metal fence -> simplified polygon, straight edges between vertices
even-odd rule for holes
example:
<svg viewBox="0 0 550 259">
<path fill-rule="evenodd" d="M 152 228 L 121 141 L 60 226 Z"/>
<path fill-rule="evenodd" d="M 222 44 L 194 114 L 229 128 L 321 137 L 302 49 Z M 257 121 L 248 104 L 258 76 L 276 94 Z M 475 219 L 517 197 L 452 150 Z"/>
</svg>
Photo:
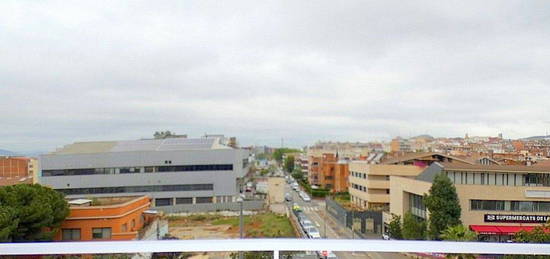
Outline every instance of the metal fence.
<svg viewBox="0 0 550 259">
<path fill-rule="evenodd" d="M 163 211 L 167 213 L 177 213 L 181 212 L 194 213 L 204 212 L 227 211 L 240 211 L 240 204 L 237 202 L 231 202 L 229 203 L 216 203 L 194 204 L 183 204 L 171 206 L 161 207 L 154 207 L 153 209 L 159 210 Z M 262 200 L 248 200 L 243 202 L 243 210 L 260 210 L 264 208 L 265 202 Z"/>
<path fill-rule="evenodd" d="M 327 212 L 341 224 L 352 230 L 357 234 L 364 237 L 370 234 L 382 234 L 383 228 L 383 217 L 381 211 L 358 211 L 348 210 L 343 207 L 337 202 L 327 197 L 326 202 Z"/>
</svg>

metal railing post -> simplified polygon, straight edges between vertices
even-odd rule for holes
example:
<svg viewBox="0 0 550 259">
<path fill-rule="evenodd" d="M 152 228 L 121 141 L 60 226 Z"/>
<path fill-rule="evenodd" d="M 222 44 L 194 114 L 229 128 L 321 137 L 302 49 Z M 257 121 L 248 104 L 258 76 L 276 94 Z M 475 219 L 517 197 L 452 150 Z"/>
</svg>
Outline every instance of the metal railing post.
<svg viewBox="0 0 550 259">
<path fill-rule="evenodd" d="M 243 237 L 244 222 L 243 217 L 243 203 L 244 201 L 241 197 L 239 201 L 240 205 L 240 214 L 239 223 L 240 235 L 240 239 L 244 238 Z M 242 251 L 240 251 L 239 254 L 239 259 L 244 259 L 244 255 Z"/>
<path fill-rule="evenodd" d="M 279 259 L 279 250 L 274 250 L 273 253 L 273 259 Z"/>
</svg>

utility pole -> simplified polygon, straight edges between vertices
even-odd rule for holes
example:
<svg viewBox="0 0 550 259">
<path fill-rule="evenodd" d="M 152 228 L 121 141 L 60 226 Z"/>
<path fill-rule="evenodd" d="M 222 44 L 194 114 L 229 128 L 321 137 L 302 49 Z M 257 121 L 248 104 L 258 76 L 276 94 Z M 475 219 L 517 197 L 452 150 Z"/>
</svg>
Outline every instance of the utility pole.
<svg viewBox="0 0 550 259">
<path fill-rule="evenodd" d="M 325 239 L 329 238 L 328 237 L 326 230 L 327 230 L 326 226 L 327 222 L 326 223 L 327 219 L 328 214 L 327 216 L 328 209 L 327 208 L 327 202 L 326 204 L 327 200 L 325 196 L 325 214 L 323 219 L 324 225 L 324 231 Z"/>
<path fill-rule="evenodd" d="M 240 214 L 239 223 L 240 235 L 240 239 L 243 239 L 243 230 L 244 226 L 243 213 L 243 203 L 244 201 L 242 197 L 240 197 L 236 200 L 239 202 L 240 206 Z M 239 259 L 244 259 L 244 255 L 242 251 L 240 251 L 239 254 Z"/>
</svg>

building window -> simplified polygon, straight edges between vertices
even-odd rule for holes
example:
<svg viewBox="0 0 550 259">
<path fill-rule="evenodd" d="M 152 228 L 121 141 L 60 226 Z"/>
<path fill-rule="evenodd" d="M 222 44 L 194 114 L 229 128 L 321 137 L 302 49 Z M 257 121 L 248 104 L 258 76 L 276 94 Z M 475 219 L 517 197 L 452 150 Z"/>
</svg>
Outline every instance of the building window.
<svg viewBox="0 0 550 259">
<path fill-rule="evenodd" d="M 123 174 L 132 173 L 141 173 L 141 168 L 133 167 L 124 167 L 120 168 L 109 168 L 75 169 L 49 170 L 42 170 L 42 176 L 63 176 L 82 175 L 105 174 L 110 174 L 119 173 Z M 233 164 L 203 164 L 201 165 L 176 165 L 149 167 L 145 167 L 144 171 L 149 173 L 154 172 L 172 172 L 195 171 L 233 171 Z"/>
<path fill-rule="evenodd" d="M 84 188 L 78 188 L 56 189 L 58 191 L 68 195 L 94 194 L 113 193 L 129 193 L 152 192 L 169 192 L 178 191 L 209 191 L 213 190 L 213 184 L 185 184 L 183 185 L 162 185 L 140 186 L 130 186 L 108 187 Z"/>
<path fill-rule="evenodd" d="M 212 197 L 196 197 L 196 203 L 212 203 L 212 199 L 213 201 Z"/>
<path fill-rule="evenodd" d="M 417 195 L 418 194 L 409 193 L 409 209 L 411 213 L 412 214 L 420 218 L 425 219 L 426 217 L 426 210 L 425 206 L 423 202 L 423 196 Z"/>
<path fill-rule="evenodd" d="M 471 210 L 488 210 L 501 211 L 505 210 L 505 201 L 489 200 L 472 200 L 470 201 L 471 205 Z"/>
<path fill-rule="evenodd" d="M 127 224 L 128 223 L 125 223 L 121 225 L 121 232 L 127 232 L 128 229 Z"/>
<path fill-rule="evenodd" d="M 180 198 L 176 198 L 176 204 L 192 204 L 193 202 L 193 198 L 191 197 L 178 197 Z"/>
<path fill-rule="evenodd" d="M 136 226 L 136 222 L 135 219 L 132 219 L 131 224 L 131 229 L 134 230 Z"/>
<path fill-rule="evenodd" d="M 79 229 L 62 229 L 62 240 L 65 241 L 76 241 L 81 240 L 81 230 Z"/>
<path fill-rule="evenodd" d="M 109 227 L 107 228 L 93 228 L 92 231 L 92 238 L 95 239 L 111 239 L 111 228 Z"/>
<path fill-rule="evenodd" d="M 156 207 L 163 206 L 172 206 L 173 199 L 171 198 L 156 198 L 155 201 L 155 205 Z"/>
</svg>

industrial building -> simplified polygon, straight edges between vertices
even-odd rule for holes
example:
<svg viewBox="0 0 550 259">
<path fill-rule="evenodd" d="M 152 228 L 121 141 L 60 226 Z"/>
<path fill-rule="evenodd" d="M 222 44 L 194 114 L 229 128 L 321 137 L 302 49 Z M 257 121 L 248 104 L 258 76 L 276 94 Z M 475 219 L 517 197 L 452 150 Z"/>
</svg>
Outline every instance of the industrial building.
<svg viewBox="0 0 550 259">
<path fill-rule="evenodd" d="M 216 203 L 234 203 L 240 188 L 240 181 L 249 169 L 249 151 L 229 146 L 222 136 L 208 136 L 194 139 L 182 138 L 150 139 L 123 141 L 79 142 L 65 146 L 53 152 L 40 156 L 41 172 L 40 183 L 63 193 L 72 198 L 79 198 L 147 195 L 153 199 L 152 207 L 158 209 L 169 208 L 172 212 L 179 206 L 186 205 Z"/>
</svg>

